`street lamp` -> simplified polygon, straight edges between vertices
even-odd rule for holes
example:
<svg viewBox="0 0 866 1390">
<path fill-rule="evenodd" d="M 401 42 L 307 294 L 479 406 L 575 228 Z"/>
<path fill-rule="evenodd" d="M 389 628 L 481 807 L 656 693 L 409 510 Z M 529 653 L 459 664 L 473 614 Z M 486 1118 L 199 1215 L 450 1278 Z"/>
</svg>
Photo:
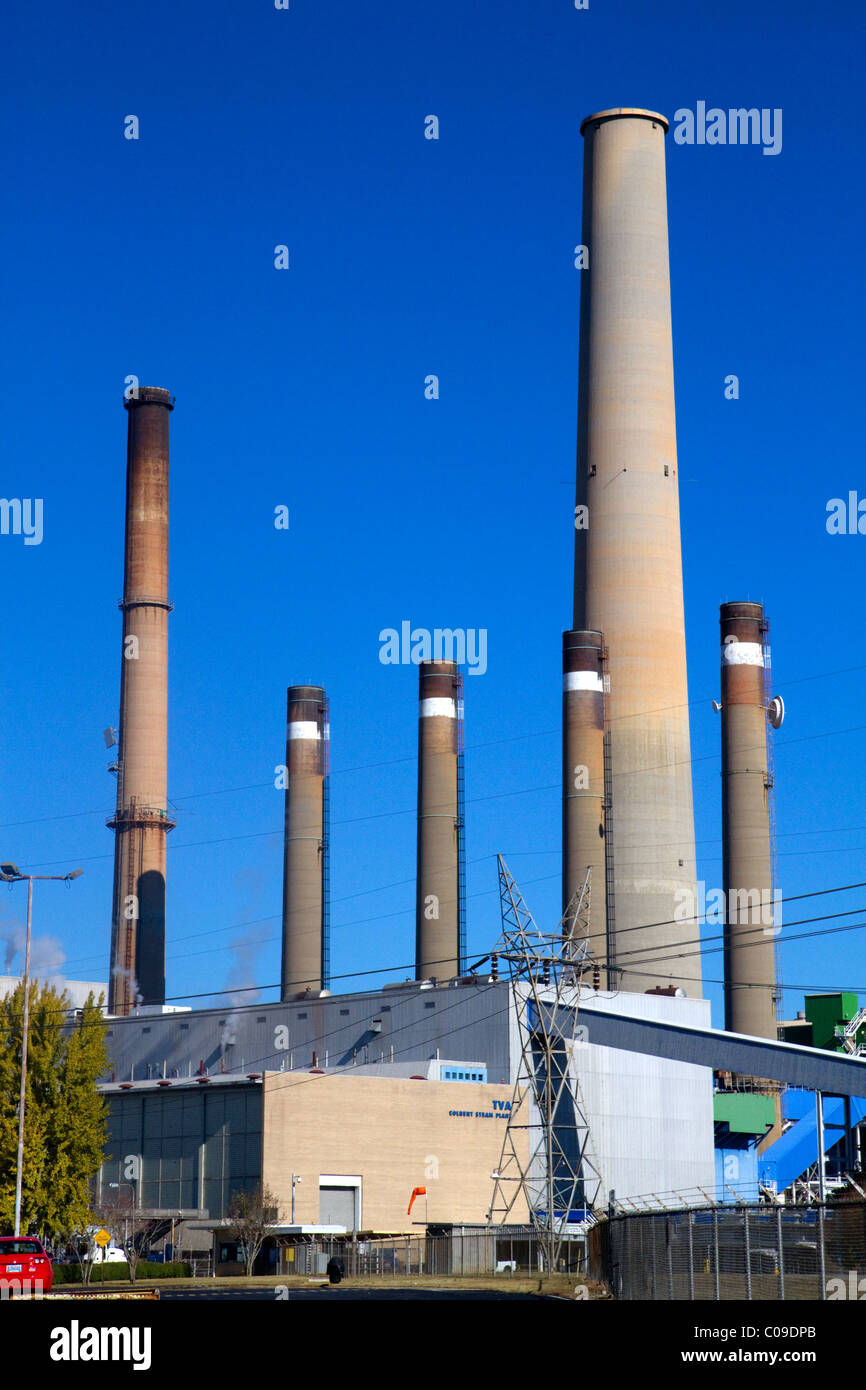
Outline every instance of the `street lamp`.
<svg viewBox="0 0 866 1390">
<path fill-rule="evenodd" d="M 77 869 L 64 875 L 30 875 L 22 873 L 13 862 L 0 863 L 0 879 L 7 882 L 28 881 L 27 911 L 23 984 L 24 988 L 22 1030 L 22 1050 L 16 1171 L 16 1186 L 14 1220 L 14 1236 L 20 1236 L 23 1166 L 23 1152 L 26 1097 L 26 1084 L 29 1031 L 29 979 L 32 913 L 33 883 L 36 879 L 45 880 L 69 881 L 82 875 L 83 870 Z"/>
<path fill-rule="evenodd" d="M 293 1172 L 291 1175 L 291 1224 L 295 1225 L 295 1191 L 296 1185 L 302 1181 L 301 1177 Z"/>
<path fill-rule="evenodd" d="M 136 1212 L 136 1204 L 137 1194 L 135 1185 L 130 1182 L 109 1182 L 108 1187 L 116 1189 L 126 1186 L 130 1188 L 132 1195 L 133 1229 L 133 1241 L 135 1238 Z M 128 1216 L 125 1220 L 125 1245 L 129 1244 L 129 1235 Z"/>
</svg>

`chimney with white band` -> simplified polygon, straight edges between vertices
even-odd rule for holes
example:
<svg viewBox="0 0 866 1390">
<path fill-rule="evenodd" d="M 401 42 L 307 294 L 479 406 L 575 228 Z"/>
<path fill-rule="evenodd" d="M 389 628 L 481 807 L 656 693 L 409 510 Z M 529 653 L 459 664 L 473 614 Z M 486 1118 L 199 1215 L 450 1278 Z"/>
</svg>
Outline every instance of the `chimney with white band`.
<svg viewBox="0 0 866 1390">
<path fill-rule="evenodd" d="M 602 633 L 590 631 L 568 631 L 563 634 L 563 852 L 562 909 L 565 913 L 574 894 L 583 886 L 587 868 L 591 868 L 590 947 L 596 962 L 607 972 L 607 987 L 616 987 L 611 974 L 613 944 L 608 941 L 606 906 L 606 794 L 604 772 L 605 708 L 604 643 Z"/>
<path fill-rule="evenodd" d="M 418 812 L 416 907 L 416 978 L 453 978 L 460 973 L 460 878 L 459 855 L 460 838 L 459 775 L 461 702 L 461 681 L 455 661 L 433 660 L 419 663 Z"/>
<path fill-rule="evenodd" d="M 285 1001 L 305 992 L 320 993 L 326 982 L 327 928 L 327 879 L 328 857 L 326 814 L 329 736 L 328 708 L 324 688 L 304 685 L 287 688 L 286 790 L 282 938 L 281 999 Z"/>
<path fill-rule="evenodd" d="M 767 741 L 768 710 L 765 683 L 765 622 L 762 604 L 742 601 L 723 603 L 720 608 L 721 649 L 723 876 L 726 910 L 724 938 L 725 1028 L 729 1031 L 776 1039 L 775 931 L 769 806 L 770 788 Z"/>
</svg>

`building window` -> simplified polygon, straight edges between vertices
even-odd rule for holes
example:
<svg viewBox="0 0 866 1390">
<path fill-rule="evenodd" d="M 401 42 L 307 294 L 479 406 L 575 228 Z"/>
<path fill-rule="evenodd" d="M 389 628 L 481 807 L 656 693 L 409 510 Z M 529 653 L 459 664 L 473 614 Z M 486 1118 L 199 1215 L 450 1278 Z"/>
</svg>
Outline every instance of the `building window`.
<svg viewBox="0 0 866 1390">
<path fill-rule="evenodd" d="M 458 1068 L 448 1067 L 442 1069 L 440 1079 L 448 1081 L 465 1082 L 486 1082 L 487 1078 L 486 1069 L 477 1070 L 471 1070 L 467 1068 Z"/>
</svg>

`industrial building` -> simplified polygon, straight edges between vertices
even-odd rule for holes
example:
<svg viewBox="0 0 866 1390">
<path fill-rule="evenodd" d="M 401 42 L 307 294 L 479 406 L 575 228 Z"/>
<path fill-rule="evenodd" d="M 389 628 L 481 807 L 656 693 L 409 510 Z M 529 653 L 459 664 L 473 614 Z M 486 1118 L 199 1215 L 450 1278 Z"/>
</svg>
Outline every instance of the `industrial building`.
<svg viewBox="0 0 866 1390">
<path fill-rule="evenodd" d="M 108 994 L 106 982 L 99 982 L 70 980 L 65 977 L 40 976 L 41 983 L 56 988 L 58 993 L 64 992 L 68 998 L 72 1009 L 81 1009 L 87 1002 L 91 994 L 96 1002 L 101 998 L 106 1001 Z M 0 1000 L 12 993 L 21 983 L 21 976 L 0 975 Z"/>
<path fill-rule="evenodd" d="M 281 1237 L 288 1242 L 317 1232 L 410 1235 L 427 1226 L 486 1223 L 521 1049 L 510 982 L 469 978 L 440 984 L 408 982 L 365 993 L 166 1015 L 153 1011 L 108 1021 L 113 1072 L 100 1089 L 110 1102 L 110 1137 L 99 1181 L 99 1196 L 120 1182 L 133 1186 L 139 1210 L 183 1224 L 182 1248 L 206 1253 L 226 1246 L 232 1193 L 265 1185 L 276 1198 Z M 826 1101 L 822 1149 L 828 1156 L 827 1179 L 857 1166 L 850 1150 L 866 1117 L 866 1063 L 847 1052 L 726 1034 L 710 1028 L 709 1003 L 668 994 L 630 995 L 587 989 L 580 1000 L 579 1088 L 591 1129 L 591 1161 L 602 1178 L 597 1210 L 733 1203 L 789 1189 L 816 1160 L 816 1092 L 849 1098 Z M 774 1122 L 774 1101 L 765 1094 L 730 1090 L 731 1073 L 771 1077 L 786 1086 L 786 1134 L 760 1156 L 756 1147 Z M 425 1188 L 423 1205 L 409 1211 L 414 1189 Z M 528 1217 L 520 1202 L 512 1219 Z"/>
<path fill-rule="evenodd" d="M 599 1175 L 598 1190 L 583 1189 L 583 1217 L 660 1198 L 685 1204 L 784 1191 L 809 1144 L 823 1155 L 833 1106 L 811 1136 L 800 1100 L 779 1107 L 778 1093 L 840 1096 L 848 1146 L 865 1112 L 866 1065 L 859 1057 L 863 1015 L 845 998 L 776 1033 L 775 933 L 761 912 L 773 890 L 770 726 L 781 722 L 780 702 L 771 700 L 766 619 L 760 603 L 722 604 L 721 679 L 726 1030 L 713 1030 L 702 991 L 688 715 L 665 175 L 665 117 L 639 108 L 614 108 L 584 120 L 583 236 L 573 607 L 563 638 L 562 886 L 570 1019 L 561 1049 L 569 1102 L 586 1123 L 585 1171 Z M 167 709 L 169 391 L 142 386 L 128 398 L 127 492 L 117 796 L 108 1025 L 110 1133 L 97 1194 L 128 1185 L 140 1213 L 182 1224 L 184 1249 L 214 1250 L 216 1265 L 232 1264 L 227 1236 L 232 1195 L 264 1186 L 275 1195 L 278 1228 L 288 1241 L 312 1232 L 410 1234 L 421 1226 L 487 1223 L 507 1133 L 524 1168 L 532 1169 L 532 1131 L 564 1124 L 536 1102 L 529 1131 L 511 1125 L 522 1062 L 538 1024 L 512 979 L 499 978 L 495 942 L 467 974 L 463 783 L 463 687 L 458 663 L 443 659 L 419 663 L 415 978 L 354 994 L 329 993 L 329 704 L 324 685 L 291 685 L 287 692 L 281 989 L 279 1002 L 188 1010 L 165 1006 Z M 526 1181 L 508 1212 L 514 1223 L 545 1221 Z M 541 999 L 554 998 L 560 979 L 540 955 L 533 985 Z M 827 1017 L 840 1011 L 843 1047 L 830 1054 Z M 779 1148 L 798 1122 L 800 1147 L 792 1158 Z M 579 1225 L 567 1204 L 563 1224 Z"/>
<path fill-rule="evenodd" d="M 166 1216 L 182 1214 L 191 1231 L 223 1231 L 231 1191 L 264 1183 L 278 1198 L 281 1224 L 393 1233 L 417 1233 L 419 1213 L 407 1214 L 413 1188 L 425 1186 L 424 1223 L 486 1222 L 513 1093 L 520 1047 L 508 981 L 467 978 L 439 984 L 404 982 L 380 991 L 164 1016 L 152 1013 L 110 1020 L 108 1043 L 114 1072 L 102 1089 L 111 1102 L 111 1135 L 100 1185 L 135 1178 L 140 1206 Z M 604 1178 L 603 1205 L 612 1191 L 642 1193 L 713 1187 L 712 1068 L 586 1042 L 580 1049 L 580 1085 L 592 1123 L 593 1161 Z M 589 991 L 586 1006 L 658 1021 L 678 1019 L 708 1029 L 709 1003 L 661 995 L 617 996 Z M 524 1222 L 528 1214 L 519 1203 L 513 1218 Z"/>
</svg>

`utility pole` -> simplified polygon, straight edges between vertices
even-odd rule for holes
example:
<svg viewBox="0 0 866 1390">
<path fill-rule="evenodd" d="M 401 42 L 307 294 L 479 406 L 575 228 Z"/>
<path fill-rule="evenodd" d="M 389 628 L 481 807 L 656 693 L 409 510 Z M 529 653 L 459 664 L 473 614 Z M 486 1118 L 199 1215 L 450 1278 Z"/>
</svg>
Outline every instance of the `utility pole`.
<svg viewBox="0 0 866 1390">
<path fill-rule="evenodd" d="M 82 875 L 83 870 L 78 869 L 64 875 L 55 876 L 22 874 L 13 862 L 0 863 L 0 879 L 7 882 L 27 881 L 28 889 L 23 986 L 22 1043 L 16 1168 L 16 1181 L 14 1219 L 14 1236 L 20 1236 L 23 1175 L 23 1158 L 26 1103 L 26 1086 L 29 1036 L 29 981 L 32 926 L 33 883 L 36 879 L 68 882 Z"/>
</svg>

